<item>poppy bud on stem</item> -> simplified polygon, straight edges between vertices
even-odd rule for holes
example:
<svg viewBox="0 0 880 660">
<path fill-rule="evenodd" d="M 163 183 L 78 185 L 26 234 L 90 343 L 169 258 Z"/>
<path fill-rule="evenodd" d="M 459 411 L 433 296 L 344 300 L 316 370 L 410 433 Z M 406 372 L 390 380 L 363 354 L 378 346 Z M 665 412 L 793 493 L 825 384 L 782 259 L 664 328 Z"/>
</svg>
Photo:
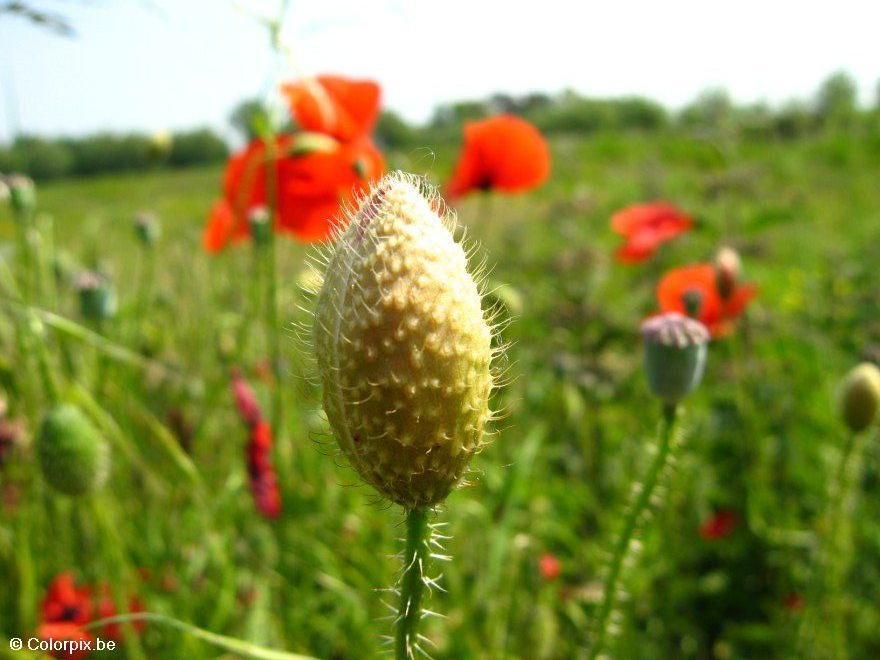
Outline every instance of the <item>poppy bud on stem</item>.
<svg viewBox="0 0 880 660">
<path fill-rule="evenodd" d="M 467 255 L 452 236 L 453 216 L 441 213 L 442 203 L 421 179 L 396 172 L 377 183 L 330 250 L 315 313 L 314 330 L 317 359 L 323 386 L 324 409 L 342 451 L 362 478 L 406 511 L 407 536 L 395 638 L 396 658 L 413 658 L 420 649 L 417 627 L 423 615 L 421 604 L 426 591 L 435 583 L 426 573 L 429 559 L 442 558 L 428 550 L 439 543 L 427 518 L 430 508 L 442 502 L 460 480 L 472 456 L 481 446 L 491 387 L 491 330 L 484 316 L 478 287 L 467 269 Z"/>
<path fill-rule="evenodd" d="M 706 345 L 709 339 L 709 332 L 701 323 L 677 313 L 668 313 L 647 320 L 642 326 L 645 349 L 645 367 L 651 391 L 662 401 L 663 414 L 653 459 L 643 480 L 633 486 L 633 498 L 623 517 L 623 526 L 613 548 L 612 558 L 608 568 L 603 598 L 595 623 L 595 635 L 589 657 L 595 659 L 601 654 L 605 647 L 610 628 L 610 620 L 619 595 L 621 574 L 630 557 L 634 556 L 638 547 L 635 537 L 644 522 L 658 484 L 667 473 L 671 457 L 681 442 L 674 429 L 680 400 L 697 387 L 702 378 L 706 356 Z"/>
</svg>

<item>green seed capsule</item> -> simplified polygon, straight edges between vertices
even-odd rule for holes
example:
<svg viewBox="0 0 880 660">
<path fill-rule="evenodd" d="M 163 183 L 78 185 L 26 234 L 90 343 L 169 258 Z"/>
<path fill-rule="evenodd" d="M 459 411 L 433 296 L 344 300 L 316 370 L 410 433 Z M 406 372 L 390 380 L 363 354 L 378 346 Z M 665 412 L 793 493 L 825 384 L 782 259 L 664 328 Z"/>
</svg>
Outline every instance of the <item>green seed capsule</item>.
<svg viewBox="0 0 880 660">
<path fill-rule="evenodd" d="M 672 312 L 650 318 L 641 325 L 645 349 L 645 368 L 650 388 L 654 394 L 666 402 L 673 404 L 678 402 L 698 386 L 703 376 L 707 353 L 707 346 L 710 336 L 708 331 L 702 323 L 678 313 Z"/>
<path fill-rule="evenodd" d="M 844 421 L 853 432 L 863 431 L 873 423 L 880 405 L 880 369 L 872 363 L 862 363 L 850 371 L 842 383 L 840 394 L 840 413 Z"/>
<path fill-rule="evenodd" d="M 109 451 L 104 439 L 90 421 L 75 406 L 63 404 L 56 407 L 47 414 L 42 423 L 38 437 L 37 452 L 40 466 L 45 479 L 51 486 L 61 493 L 72 496 L 79 496 L 98 490 L 105 483 L 109 470 Z"/>
<path fill-rule="evenodd" d="M 432 505 L 443 500 L 461 477 L 473 454 L 481 445 L 491 387 L 491 330 L 483 314 L 477 285 L 467 269 L 467 255 L 451 234 L 452 217 L 438 213 L 441 203 L 422 180 L 399 172 L 386 176 L 364 201 L 332 248 L 317 305 L 315 327 L 317 359 L 324 387 L 324 409 L 343 452 L 360 475 L 390 500 L 409 508 Z"/>
</svg>

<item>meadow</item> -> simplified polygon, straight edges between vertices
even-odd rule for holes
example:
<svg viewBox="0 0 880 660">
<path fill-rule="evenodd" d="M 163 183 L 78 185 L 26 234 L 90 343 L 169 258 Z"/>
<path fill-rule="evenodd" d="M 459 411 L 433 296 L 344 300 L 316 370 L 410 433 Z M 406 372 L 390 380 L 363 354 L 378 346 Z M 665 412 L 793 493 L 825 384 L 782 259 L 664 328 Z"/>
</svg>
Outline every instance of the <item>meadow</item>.
<svg viewBox="0 0 880 660">
<path fill-rule="evenodd" d="M 456 204 L 459 221 L 489 265 L 487 302 L 501 305 L 507 381 L 493 396 L 493 406 L 505 410 L 490 444 L 474 458 L 469 485 L 453 492 L 437 517 L 448 523 L 442 581 L 425 605 L 445 617 L 424 620 L 434 658 L 569 658 L 583 655 L 602 592 L 602 573 L 633 481 L 644 472 L 661 408 L 648 390 L 642 367 L 640 322 L 657 309 L 655 286 L 666 269 L 711 260 L 720 246 L 734 246 L 743 259 L 744 278 L 760 291 L 729 335 L 712 340 L 703 385 L 683 404 L 683 447 L 653 521 L 641 534 L 638 561 L 623 574 L 627 593 L 611 655 L 623 658 L 797 657 L 800 628 L 833 602 L 845 620 L 845 653 L 853 659 L 880 655 L 880 503 L 880 447 L 873 431 L 867 434 L 847 544 L 837 557 L 845 576 L 841 590 L 815 597 L 812 578 L 821 552 L 828 490 L 848 435 L 834 401 L 841 378 L 860 361 L 880 361 L 880 185 L 880 144 L 860 132 L 829 131 L 787 140 L 661 132 L 603 131 L 551 140 L 553 174 L 540 190 L 520 195 L 475 194 Z M 123 599 L 135 594 L 142 609 L 257 645 L 323 658 L 377 657 L 392 626 L 382 590 L 395 582 L 403 519 L 400 508 L 382 501 L 341 458 L 323 415 L 313 364 L 294 327 L 310 323 L 310 298 L 302 289 L 307 246 L 279 238 L 284 420 L 276 431 L 275 460 L 284 511 L 268 521 L 253 508 L 244 456 L 247 433 L 236 413 L 229 384 L 231 368 L 239 367 L 267 404 L 273 377 L 250 244 L 207 255 L 200 237 L 222 170 L 210 167 L 60 181 L 37 187 L 38 209 L 52 217 L 57 280 L 52 309 L 79 324 L 72 330 L 54 317 L 40 316 L 53 369 L 75 372 L 66 393 L 92 416 L 112 445 L 112 472 L 106 488 L 86 501 L 56 497 L 42 481 L 26 439 L 0 465 L 0 654 L 38 625 L 44 590 L 56 574 L 72 569 L 81 583 L 108 583 Z M 609 219 L 621 206 L 652 199 L 667 199 L 694 215 L 697 226 L 640 264 L 618 264 Z M 26 313 L 4 284 L 0 339 L 0 382 L 14 417 L 25 418 L 30 438 L 39 421 L 33 359 L 15 349 L 14 319 Z M 113 657 L 214 657 L 224 652 L 185 632 L 152 621 L 126 637 Z M 81 267 L 99 267 L 111 275 L 119 296 L 119 314 L 100 325 L 82 320 L 71 281 Z M 438 184 L 447 180 L 454 154 L 449 145 L 387 153 L 389 167 L 423 174 Z M 153 248 L 138 242 L 132 219 L 145 208 L 160 217 L 162 234 Z M 14 229 L 10 208 L 0 206 L 3 268 L 11 264 Z M 722 533 L 707 532 L 706 523 L 721 512 L 729 523 Z"/>
</svg>

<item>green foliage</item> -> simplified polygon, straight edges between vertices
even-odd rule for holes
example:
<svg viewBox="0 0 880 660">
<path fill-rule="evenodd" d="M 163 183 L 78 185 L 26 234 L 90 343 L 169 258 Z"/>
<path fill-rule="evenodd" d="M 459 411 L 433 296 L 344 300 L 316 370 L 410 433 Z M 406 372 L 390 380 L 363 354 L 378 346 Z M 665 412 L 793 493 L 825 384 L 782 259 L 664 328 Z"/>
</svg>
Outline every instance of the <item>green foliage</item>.
<svg viewBox="0 0 880 660">
<path fill-rule="evenodd" d="M 207 163 L 221 162 L 228 154 L 228 149 L 224 141 L 210 129 L 203 128 L 174 134 L 172 138 L 170 153 L 167 160 L 168 164 L 174 167 L 183 167 Z"/>
</svg>

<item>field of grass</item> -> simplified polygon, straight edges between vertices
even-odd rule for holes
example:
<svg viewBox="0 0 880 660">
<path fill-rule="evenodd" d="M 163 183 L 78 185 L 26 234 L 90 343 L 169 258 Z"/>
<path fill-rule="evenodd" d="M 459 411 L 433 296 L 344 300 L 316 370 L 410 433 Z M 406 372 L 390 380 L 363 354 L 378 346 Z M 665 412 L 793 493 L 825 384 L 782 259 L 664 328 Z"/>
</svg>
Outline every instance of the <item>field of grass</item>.
<svg viewBox="0 0 880 660">
<path fill-rule="evenodd" d="M 472 196 L 458 206 L 459 220 L 491 266 L 488 288 L 505 309 L 508 381 L 493 402 L 506 411 L 492 443 L 474 458 L 472 484 L 453 493 L 437 517 L 449 523 L 441 585 L 426 605 L 446 617 L 425 619 L 435 658 L 571 658 L 583 653 L 602 592 L 602 573 L 633 480 L 644 472 L 660 412 L 642 374 L 639 322 L 657 308 L 653 288 L 665 269 L 710 259 L 721 245 L 735 246 L 743 257 L 746 278 L 761 290 L 731 335 L 711 342 L 704 385 L 684 403 L 684 446 L 634 566 L 626 566 L 619 631 L 610 645 L 614 658 L 794 657 L 802 622 L 823 621 L 826 606 L 843 613 L 848 656 L 861 659 L 880 655 L 880 447 L 873 431 L 866 435 L 849 540 L 835 557 L 846 577 L 842 590 L 816 598 L 810 583 L 820 554 L 827 492 L 848 434 L 835 409 L 835 390 L 842 376 L 861 360 L 880 361 L 880 148 L 857 135 L 831 134 L 789 142 L 745 142 L 667 134 L 599 134 L 553 141 L 553 176 L 541 190 L 521 196 Z M 249 642 L 323 658 L 375 658 L 392 626 L 381 590 L 394 584 L 403 518 L 400 508 L 380 501 L 339 456 L 320 408 L 320 396 L 292 324 L 309 322 L 300 283 L 307 247 L 280 241 L 285 418 L 276 438 L 276 463 L 285 508 L 277 521 L 261 519 L 249 493 L 244 451 L 247 433 L 236 415 L 229 386 L 231 358 L 247 340 L 241 367 L 268 404 L 265 334 L 250 281 L 254 251 L 246 244 L 211 257 L 200 248 L 201 227 L 222 175 L 217 168 L 59 182 L 38 189 L 39 210 L 52 215 L 60 274 L 58 313 L 81 322 L 69 274 L 99 265 L 114 276 L 121 312 L 97 331 L 149 360 L 143 364 L 115 359 L 48 326 L 45 340 L 53 360 L 65 350 L 79 378 L 67 392 L 96 418 L 113 446 L 113 472 L 106 488 L 87 501 L 59 498 L 42 481 L 30 448 L 21 445 L 0 468 L 0 653 L 37 626 L 43 590 L 57 573 L 71 569 L 84 584 L 108 582 L 124 594 L 137 594 L 145 609 Z M 672 201 L 699 218 L 696 230 L 669 243 L 644 265 L 619 265 L 608 218 L 623 205 L 658 198 Z M 39 424 L 41 394 L 33 391 L 33 356 L 17 352 L 12 320 L 20 308 L 6 305 L 0 323 L 0 381 L 13 416 L 25 417 L 30 432 Z M 141 635 L 122 643 L 124 657 L 215 657 L 221 651 L 177 630 L 152 622 Z M 453 152 L 390 154 L 390 164 L 442 182 L 448 175 Z M 136 240 L 131 218 L 143 208 L 160 215 L 164 232 L 152 256 Z M 734 513 L 734 531 L 717 541 L 701 537 L 700 526 L 718 510 Z M 12 214 L 0 207 L 2 260 L 13 259 Z M 539 568 L 545 554 L 558 558 L 562 573 L 550 580 Z"/>
</svg>

